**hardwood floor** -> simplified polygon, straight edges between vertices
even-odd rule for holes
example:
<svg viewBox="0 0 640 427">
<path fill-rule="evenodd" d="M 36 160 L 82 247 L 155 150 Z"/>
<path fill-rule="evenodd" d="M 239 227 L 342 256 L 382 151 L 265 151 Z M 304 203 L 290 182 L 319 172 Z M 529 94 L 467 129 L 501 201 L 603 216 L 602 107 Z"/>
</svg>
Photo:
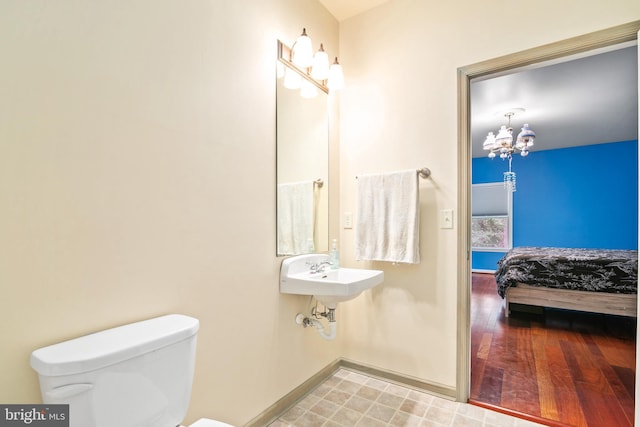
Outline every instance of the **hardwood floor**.
<svg viewBox="0 0 640 427">
<path fill-rule="evenodd" d="M 623 427 L 633 426 L 635 377 L 636 319 L 631 318 L 522 306 L 522 311 L 512 310 L 510 317 L 505 319 L 503 301 L 497 293 L 493 274 L 474 274 L 472 280 L 471 325 L 471 380 L 470 403 L 493 408 L 512 414 L 526 414 L 537 422 L 555 426 Z"/>
</svg>

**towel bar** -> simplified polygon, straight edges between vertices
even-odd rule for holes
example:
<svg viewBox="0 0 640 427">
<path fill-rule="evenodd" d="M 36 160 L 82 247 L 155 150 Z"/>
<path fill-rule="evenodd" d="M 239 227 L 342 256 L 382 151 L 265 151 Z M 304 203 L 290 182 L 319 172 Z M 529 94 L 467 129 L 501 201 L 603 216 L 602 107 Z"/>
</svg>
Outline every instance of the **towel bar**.
<svg viewBox="0 0 640 427">
<path fill-rule="evenodd" d="M 426 179 L 430 177 L 431 176 L 431 172 L 429 168 L 423 167 L 425 168 L 417 169 L 416 171 L 417 173 L 421 178 Z M 356 179 L 358 179 L 358 176 L 356 176 Z"/>
<path fill-rule="evenodd" d="M 430 177 L 431 173 L 430 169 L 429 169 L 425 167 L 426 168 L 424 168 L 417 170 L 417 172 L 420 176 L 421 178 L 426 179 Z"/>
</svg>

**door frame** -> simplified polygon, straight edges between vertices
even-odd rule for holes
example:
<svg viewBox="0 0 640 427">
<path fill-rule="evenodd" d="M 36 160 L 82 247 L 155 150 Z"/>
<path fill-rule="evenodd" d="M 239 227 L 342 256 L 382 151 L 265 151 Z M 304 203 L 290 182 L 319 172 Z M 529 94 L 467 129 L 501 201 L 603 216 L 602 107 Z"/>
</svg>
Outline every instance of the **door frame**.
<svg viewBox="0 0 640 427">
<path fill-rule="evenodd" d="M 457 262 L 458 268 L 457 281 L 458 285 L 457 292 L 457 351 L 456 400 L 464 402 L 468 400 L 470 392 L 470 365 L 471 339 L 470 316 L 471 284 L 471 245 L 470 240 L 471 202 L 471 141 L 470 84 L 472 79 L 509 72 L 543 63 L 551 63 L 563 60 L 571 56 L 587 55 L 598 50 L 606 51 L 616 45 L 637 42 L 640 29 L 640 21 L 634 21 L 629 23 L 500 57 L 462 67 L 457 69 L 458 107 L 458 203 L 459 214 L 457 220 L 458 231 L 457 238 Z"/>
</svg>

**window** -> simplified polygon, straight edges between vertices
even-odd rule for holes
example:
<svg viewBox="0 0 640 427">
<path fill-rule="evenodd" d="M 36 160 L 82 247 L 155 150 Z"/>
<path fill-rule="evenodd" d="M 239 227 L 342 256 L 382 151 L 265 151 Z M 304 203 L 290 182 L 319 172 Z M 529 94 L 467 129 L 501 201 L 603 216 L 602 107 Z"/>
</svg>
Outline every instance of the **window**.
<svg viewBox="0 0 640 427">
<path fill-rule="evenodd" d="M 509 239 L 510 233 L 508 216 L 494 216 L 476 216 L 472 217 L 471 232 L 473 250 L 493 250 L 498 249 L 502 250 L 510 248 Z"/>
<path fill-rule="evenodd" d="M 512 192 L 505 188 L 503 182 L 498 183 L 478 184 L 472 185 L 472 210 L 471 239 L 472 251 L 505 251 L 511 249 L 512 245 Z"/>
</svg>

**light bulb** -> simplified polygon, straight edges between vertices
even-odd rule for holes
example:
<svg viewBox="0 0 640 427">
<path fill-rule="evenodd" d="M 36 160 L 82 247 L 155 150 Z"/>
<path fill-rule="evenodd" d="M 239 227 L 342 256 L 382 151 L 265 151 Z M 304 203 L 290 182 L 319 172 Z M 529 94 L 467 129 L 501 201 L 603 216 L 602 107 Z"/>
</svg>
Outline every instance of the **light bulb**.
<svg viewBox="0 0 640 427">
<path fill-rule="evenodd" d="M 302 77 L 296 72 L 289 68 L 285 68 L 284 78 L 283 83 L 284 87 L 288 89 L 299 89 L 301 86 Z"/>
<path fill-rule="evenodd" d="M 312 68 L 311 75 L 314 79 L 319 80 L 325 80 L 328 78 L 329 70 L 329 61 L 327 53 L 325 52 L 322 43 L 319 50 L 314 55 Z"/>
<path fill-rule="evenodd" d="M 303 32 L 296 40 L 292 48 L 292 62 L 297 66 L 303 69 L 305 69 L 311 66 L 313 62 L 313 51 L 311 39 L 307 36 L 306 29 L 303 28 Z"/>
<path fill-rule="evenodd" d="M 513 138 L 509 128 L 508 130 L 505 125 L 502 125 L 496 137 L 496 143 L 501 146 L 506 147 L 511 147 L 513 139 Z"/>
<path fill-rule="evenodd" d="M 344 88 L 344 78 L 342 68 L 338 61 L 337 56 L 334 62 L 329 69 L 329 73 L 327 85 L 330 90 L 340 90 Z"/>
<path fill-rule="evenodd" d="M 518 134 L 517 139 L 516 145 L 520 150 L 524 147 L 530 147 L 534 145 L 534 141 L 536 136 L 535 132 L 529 128 L 529 124 L 523 124 L 525 125 L 521 128 L 521 132 Z"/>
<path fill-rule="evenodd" d="M 496 148 L 497 148 L 496 143 L 495 136 L 493 132 L 489 132 L 483 144 L 483 149 L 486 150 L 492 150 Z"/>
</svg>

